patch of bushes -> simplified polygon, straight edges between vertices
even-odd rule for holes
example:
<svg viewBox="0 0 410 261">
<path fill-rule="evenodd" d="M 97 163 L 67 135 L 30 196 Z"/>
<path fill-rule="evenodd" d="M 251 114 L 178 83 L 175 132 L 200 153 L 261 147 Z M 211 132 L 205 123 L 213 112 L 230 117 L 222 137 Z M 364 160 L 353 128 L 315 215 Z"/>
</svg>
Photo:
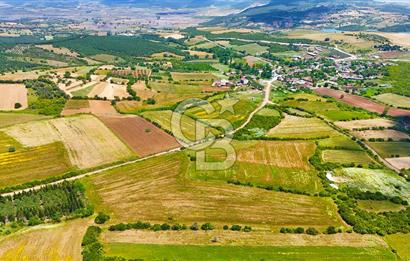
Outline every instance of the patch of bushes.
<svg viewBox="0 0 410 261">
<path fill-rule="evenodd" d="M 97 217 L 96 217 L 94 222 L 97 224 L 103 224 L 109 220 L 110 218 L 110 216 L 106 214 L 99 212 L 101 213 L 98 213 Z"/>
</svg>

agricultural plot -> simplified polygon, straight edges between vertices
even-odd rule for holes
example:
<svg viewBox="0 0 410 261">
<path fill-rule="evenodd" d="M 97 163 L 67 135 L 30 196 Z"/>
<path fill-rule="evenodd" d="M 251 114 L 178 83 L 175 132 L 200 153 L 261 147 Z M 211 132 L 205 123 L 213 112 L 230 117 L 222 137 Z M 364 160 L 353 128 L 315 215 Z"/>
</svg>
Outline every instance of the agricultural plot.
<svg viewBox="0 0 410 261">
<path fill-rule="evenodd" d="M 408 142 L 368 142 L 367 144 L 378 153 L 381 157 L 385 158 L 402 157 L 406 157 L 410 156 L 410 143 Z"/>
<path fill-rule="evenodd" d="M 322 152 L 322 157 L 323 161 L 328 162 L 342 164 L 348 164 L 352 163 L 359 164 L 368 164 L 375 163 L 367 154 L 367 153 L 363 151 L 343 150 L 325 150 L 323 151 Z"/>
<path fill-rule="evenodd" d="M 157 245 L 135 244 L 124 244 L 118 243 L 116 244 L 110 244 L 106 245 L 108 256 L 123 256 L 130 259 L 155 260 L 213 260 L 217 261 L 228 260 L 321 260 L 329 259 L 336 260 L 396 260 L 396 257 L 386 248 L 363 248 L 341 247 L 265 247 L 257 246 L 253 247 L 247 246 L 207 246 L 187 245 L 183 246 L 179 245 Z"/>
<path fill-rule="evenodd" d="M 136 83 L 132 85 L 132 89 L 136 92 L 137 96 L 141 98 L 143 101 L 148 99 L 150 98 L 154 98 L 154 96 L 158 93 L 154 90 L 148 89 L 145 83 L 145 81 L 137 81 Z"/>
<path fill-rule="evenodd" d="M 55 176 L 61 175 L 72 169 L 68 154 L 62 143 L 52 143 L 52 144 L 28 148 L 23 148 L 14 144 L 12 145 L 16 148 L 16 152 L 5 152 L 0 150 L 0 188 L 4 188 L 9 186 L 13 186 L 29 182 L 36 180 L 40 180 Z"/>
<path fill-rule="evenodd" d="M 320 148 L 325 149 L 335 149 L 354 150 L 361 150 L 361 147 L 355 142 L 350 138 L 342 134 L 338 134 L 325 139 L 321 139 L 317 141 Z"/>
<path fill-rule="evenodd" d="M 1 113 L 0 111 L 0 128 L 16 124 L 39 120 L 48 119 L 49 117 L 47 116 L 34 114 L 16 113 Z"/>
<path fill-rule="evenodd" d="M 112 103 L 108 101 L 96 100 L 91 100 L 89 101 L 90 109 L 91 113 L 98 116 L 118 116 L 120 115 L 111 104 Z"/>
<path fill-rule="evenodd" d="M 87 227 L 90 223 L 89 220 L 79 219 L 80 220 L 70 221 L 66 223 L 49 225 L 43 225 L 21 232 L 4 237 L 0 241 L 0 259 L 3 260 L 82 260 L 81 251 L 81 243 Z"/>
<path fill-rule="evenodd" d="M 63 110 L 61 114 L 63 116 L 68 116 L 76 114 L 85 113 L 89 113 L 90 111 L 90 105 L 88 100 L 73 100 L 71 99 L 67 101 Z"/>
<path fill-rule="evenodd" d="M 399 211 L 406 208 L 404 206 L 400 204 L 396 204 L 390 201 L 366 200 L 358 200 L 357 202 L 359 207 L 365 210 L 372 212 L 380 213 L 381 212 Z"/>
<path fill-rule="evenodd" d="M 269 48 L 265 46 L 262 46 L 256 43 L 249 43 L 251 44 L 238 45 L 234 45 L 232 46 L 234 50 L 241 52 L 244 52 L 251 55 L 259 55 L 266 52 Z"/>
<path fill-rule="evenodd" d="M 342 183 L 338 183 L 344 185 L 358 189 L 362 191 L 380 192 L 385 195 L 392 196 L 399 196 L 409 201 L 410 197 L 410 187 L 409 183 L 395 173 L 391 172 L 387 170 L 377 170 L 357 168 L 343 168 L 345 169 L 340 169 L 335 172 L 335 176 L 340 178 Z"/>
<path fill-rule="evenodd" d="M 0 110 L 4 110 L 9 111 L 19 109 L 23 109 L 27 108 L 28 104 L 27 94 L 27 90 L 23 84 L 0 84 Z"/>
<path fill-rule="evenodd" d="M 234 165 L 230 169 L 215 171 L 200 171 L 196 169 L 195 163 L 190 164 L 190 177 L 203 180 L 238 181 L 244 183 L 248 182 L 255 185 L 271 186 L 276 189 L 280 187 L 288 189 L 313 193 L 321 191 L 322 187 L 321 182 L 312 166 L 308 163 L 308 159 L 314 154 L 315 146 L 313 142 L 287 142 L 265 141 L 236 141 L 233 143 L 236 153 L 236 160 Z M 211 150 L 207 152 L 208 161 L 222 161 L 227 156 L 217 151 Z"/>
<path fill-rule="evenodd" d="M 86 115 L 82 115 L 77 117 L 70 117 L 57 119 L 46 121 L 40 121 L 17 125 L 4 129 L 7 134 L 14 138 L 25 146 L 30 147 L 39 146 L 58 141 L 62 141 L 68 151 L 70 160 L 72 164 L 80 168 L 89 168 L 109 163 L 130 157 L 133 155 L 131 151 L 100 121 L 92 116 Z"/>
<path fill-rule="evenodd" d="M 287 225 L 315 225 L 319 226 L 334 225 L 341 225 L 342 222 L 336 211 L 336 207 L 330 199 L 325 198 L 305 196 L 287 193 L 275 192 L 265 190 L 211 182 L 197 181 L 187 178 L 185 174 L 189 164 L 189 159 L 183 152 L 158 157 L 106 172 L 84 179 L 84 181 L 89 189 L 88 194 L 98 211 L 103 210 L 111 214 L 114 222 L 135 222 L 136 218 L 152 222 L 162 222 L 171 220 L 175 222 L 191 223 L 196 222 L 211 222 L 216 225 L 227 223 L 251 224 L 264 227 Z M 244 211 L 247 207 L 250 212 Z M 292 215 L 285 214 L 291 211 Z"/>
<path fill-rule="evenodd" d="M 208 100 L 208 104 L 212 105 L 213 108 L 211 113 L 207 113 L 203 108 L 199 107 L 194 107 L 187 110 L 186 113 L 188 116 L 192 116 L 192 118 L 198 118 L 210 123 L 212 126 L 212 119 L 224 119 L 231 123 L 235 129 L 238 127 L 244 122 L 245 122 L 249 114 L 256 109 L 259 102 L 261 98 L 260 94 L 252 94 L 250 95 L 239 95 L 230 97 L 222 98 L 225 96 L 220 96 L 214 97 Z"/>
<path fill-rule="evenodd" d="M 386 162 L 387 161 L 396 168 L 400 170 L 405 169 L 409 169 L 410 167 L 410 157 L 402 157 L 398 158 L 386 158 Z"/>
<path fill-rule="evenodd" d="M 174 81 L 191 82 L 195 82 L 212 84 L 213 80 L 215 80 L 218 78 L 213 75 L 214 74 L 208 73 L 186 73 L 176 72 L 172 72 L 171 75 Z"/>
<path fill-rule="evenodd" d="M 408 244 L 410 240 L 410 234 L 397 234 L 393 235 L 388 235 L 384 237 L 385 241 L 388 243 L 391 248 L 397 251 L 397 255 L 403 260 L 409 260 L 410 258 L 410 250 L 408 246 Z"/>
<path fill-rule="evenodd" d="M 403 132 L 398 131 L 389 129 L 385 129 L 387 130 L 374 130 L 356 131 L 352 131 L 351 133 L 358 138 L 366 140 L 373 139 L 382 139 L 386 140 L 391 139 L 395 141 L 399 141 L 405 139 L 409 139 L 410 137 L 410 136 Z"/>
<path fill-rule="evenodd" d="M 350 94 L 344 92 L 327 88 L 318 88 L 314 91 L 320 95 L 329 96 L 355 107 L 364 109 L 368 111 L 377 113 L 382 115 L 386 109 L 385 105 L 377 103 L 373 101 L 363 97 Z M 393 108 L 387 110 L 387 115 L 395 117 L 402 116 L 410 116 L 410 110 L 406 110 Z"/>
<path fill-rule="evenodd" d="M 335 122 L 335 125 L 343 129 L 352 130 L 356 129 L 384 127 L 385 128 L 389 128 L 395 126 L 394 122 L 390 120 L 381 118 L 377 118 L 373 119 L 362 120 L 346 121 L 339 121 Z"/>
<path fill-rule="evenodd" d="M 130 117 L 101 117 L 101 119 L 104 123 L 107 126 L 118 136 L 138 155 L 143 157 L 165 151 L 177 148 L 181 145 L 170 135 L 144 119 L 137 116 L 132 116 Z"/>
<path fill-rule="evenodd" d="M 285 118 L 276 126 L 269 131 L 268 134 L 269 137 L 281 138 L 298 139 L 311 139 L 327 137 L 335 135 L 335 131 L 323 121 L 317 118 L 308 118 L 300 117 L 289 115 L 285 115 Z"/>
<path fill-rule="evenodd" d="M 382 94 L 372 97 L 375 99 L 381 102 L 395 107 L 399 107 L 410 108 L 410 98 L 405 96 L 398 95 L 393 93 L 384 93 L 386 94 Z"/>
<path fill-rule="evenodd" d="M 322 116 L 331 121 L 341 121 L 363 119 L 368 119 L 373 117 L 365 111 L 363 111 L 358 109 L 354 109 L 347 106 L 343 106 L 334 102 L 328 102 L 324 100 L 310 100 L 306 101 L 302 100 L 290 100 L 281 102 L 283 105 L 288 106 L 306 111 L 310 113 L 315 114 Z"/>
<path fill-rule="evenodd" d="M 129 95 L 126 89 L 127 87 L 124 85 L 110 83 L 108 79 L 106 82 L 101 82 L 96 84 L 91 91 L 91 92 L 88 93 L 87 97 L 92 98 L 94 97 L 105 98 L 109 100 L 114 100 L 117 96 L 120 100 L 121 99 L 129 97 Z"/>
<path fill-rule="evenodd" d="M 196 141 L 196 128 L 197 124 L 202 129 L 208 129 L 215 135 L 221 134 L 218 130 L 193 119 L 185 115 L 181 115 L 181 123 L 175 123 L 180 126 L 183 137 L 179 137 L 176 133 L 172 133 L 179 139 L 185 140 L 186 138 L 192 141 Z M 172 114 L 173 112 L 169 110 L 163 111 L 151 111 L 143 112 L 141 115 L 145 118 L 160 125 L 161 127 L 169 132 L 172 132 L 171 121 L 172 123 Z"/>
</svg>

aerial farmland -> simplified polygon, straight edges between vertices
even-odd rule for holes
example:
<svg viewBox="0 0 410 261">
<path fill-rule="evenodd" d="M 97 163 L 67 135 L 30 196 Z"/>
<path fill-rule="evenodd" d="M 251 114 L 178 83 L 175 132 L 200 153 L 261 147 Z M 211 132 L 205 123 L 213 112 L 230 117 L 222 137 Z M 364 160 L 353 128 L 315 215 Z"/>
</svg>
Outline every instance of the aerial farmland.
<svg viewBox="0 0 410 261">
<path fill-rule="evenodd" d="M 102 1 L 97 7 L 83 3 L 74 9 L 64 4 L 45 6 L 57 14 L 54 18 L 27 18 L 0 22 L 0 260 L 317 260 L 409 260 L 410 206 L 410 126 L 409 85 L 410 53 L 402 35 L 380 31 L 383 23 L 391 30 L 407 26 L 405 16 L 388 11 L 365 7 L 351 6 L 352 11 L 326 0 L 330 13 L 320 15 L 320 21 L 300 20 L 287 8 L 306 8 L 296 14 L 303 16 L 308 9 L 306 1 L 294 0 L 278 7 L 276 3 L 251 7 L 242 3 L 226 8 L 215 2 L 215 6 L 155 9 L 134 6 L 130 1 L 119 6 Z M 376 23 L 365 16 L 385 19 Z M 274 20 L 284 13 L 288 20 Z M 332 31 L 337 21 L 345 23 Z M 169 4 L 174 1 L 159 1 L 158 5 Z M 58 18 L 60 10 L 66 19 Z M 369 26 L 354 24 L 357 20 Z M 314 7 L 317 1 L 307 1 Z"/>
</svg>

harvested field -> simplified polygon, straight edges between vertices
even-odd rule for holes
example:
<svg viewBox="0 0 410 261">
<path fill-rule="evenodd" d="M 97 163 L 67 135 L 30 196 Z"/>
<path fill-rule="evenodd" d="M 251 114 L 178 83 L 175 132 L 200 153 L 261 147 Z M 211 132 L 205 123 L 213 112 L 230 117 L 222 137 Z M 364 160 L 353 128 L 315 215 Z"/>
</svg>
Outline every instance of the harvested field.
<svg viewBox="0 0 410 261">
<path fill-rule="evenodd" d="M 385 170 L 374 169 L 352 168 L 345 168 L 343 169 L 339 169 L 335 171 L 335 177 L 341 180 L 341 184 L 340 182 L 339 185 L 344 185 L 364 191 L 376 192 L 380 192 L 385 195 L 390 196 L 398 196 L 408 201 L 410 200 L 410 184 L 406 180 L 395 173 L 391 171 Z"/>
<path fill-rule="evenodd" d="M 372 138 L 373 139 L 382 139 L 386 140 L 390 138 L 396 141 L 403 139 L 406 139 L 410 138 L 410 136 L 405 133 L 399 131 L 388 129 L 384 130 L 374 130 L 356 131 L 352 131 L 352 134 L 358 138 L 368 140 Z"/>
<path fill-rule="evenodd" d="M 88 100 L 74 100 L 70 99 L 72 100 L 68 100 L 61 114 L 63 116 L 68 116 L 76 114 L 85 113 L 90 113 L 90 105 Z"/>
<path fill-rule="evenodd" d="M 136 92 L 138 97 L 139 97 L 143 100 L 146 100 L 150 98 L 152 98 L 158 93 L 154 90 L 152 90 L 146 87 L 145 81 L 137 81 L 133 86 L 132 84 L 132 89 Z"/>
<path fill-rule="evenodd" d="M 27 229 L 25 231 L 10 235 L 0 239 L 0 260 L 16 261 L 19 260 L 42 261 L 68 260 L 73 261 L 82 261 L 81 248 L 81 243 L 87 227 L 91 222 L 85 219 L 79 219 L 59 224 L 47 225 L 42 225 Z"/>
<path fill-rule="evenodd" d="M 0 153 L 0 188 L 22 184 L 36 180 L 40 180 L 55 176 L 61 175 L 73 168 L 72 167 L 67 152 L 62 143 L 52 143 L 52 144 L 30 148 L 25 148 L 17 147 L 16 152 L 11 153 L 5 152 Z"/>
<path fill-rule="evenodd" d="M 171 74 L 173 79 L 176 81 L 187 81 L 204 82 L 208 82 L 212 83 L 213 80 L 217 79 L 213 74 L 209 73 L 188 73 L 172 72 Z"/>
<path fill-rule="evenodd" d="M 121 99 L 129 97 L 129 95 L 126 89 L 126 85 L 113 84 L 108 81 L 106 82 L 101 82 L 95 85 L 92 90 L 87 96 L 91 98 L 95 97 L 96 96 L 102 98 L 106 98 L 110 100 L 114 100 L 116 96 L 117 97 Z"/>
<path fill-rule="evenodd" d="M 248 56 L 244 57 L 245 60 L 248 65 L 252 67 L 256 64 L 259 63 L 265 64 L 266 62 L 264 61 L 260 58 L 253 56 Z"/>
<path fill-rule="evenodd" d="M 372 97 L 374 98 L 381 102 L 395 107 L 399 107 L 410 108 L 410 98 L 405 96 L 395 94 L 391 93 L 384 93 L 386 94 L 382 94 Z"/>
<path fill-rule="evenodd" d="M 296 139 L 301 138 L 319 138 L 327 136 L 331 136 L 336 133 L 333 129 L 320 119 L 316 118 L 308 118 L 300 117 L 289 115 L 285 115 L 285 118 L 276 126 L 269 131 L 268 134 L 269 137 L 288 138 L 292 138 Z"/>
<path fill-rule="evenodd" d="M 336 125 L 341 128 L 350 130 L 366 128 L 381 127 L 387 128 L 395 126 L 394 122 L 390 120 L 381 118 L 378 118 L 374 119 L 359 120 L 349 121 L 341 121 L 335 122 L 335 126 Z"/>
<path fill-rule="evenodd" d="M 386 106 L 382 104 L 377 103 L 373 101 L 363 97 L 349 94 L 342 91 L 335 90 L 327 88 L 318 88 L 313 90 L 318 94 L 332 97 L 338 100 L 358 108 L 362 108 L 371 112 L 374 112 L 379 114 L 383 114 Z M 410 110 L 406 110 L 394 108 L 390 108 L 387 113 L 387 115 L 395 117 L 402 116 L 410 116 Z"/>
<path fill-rule="evenodd" d="M 213 57 L 213 54 L 211 53 L 206 52 L 202 51 L 199 51 L 189 50 L 189 54 L 193 56 L 197 55 L 200 59 L 211 58 Z"/>
<path fill-rule="evenodd" d="M 34 114 L 14 113 L 0 113 L 0 128 L 5 127 L 11 125 L 28 122 L 31 121 L 46 119 L 50 118 L 51 117 L 40 115 Z"/>
<path fill-rule="evenodd" d="M 5 129 L 6 133 L 24 145 L 30 147 L 43 145 L 58 141 L 62 141 L 68 151 L 71 163 L 80 168 L 88 168 L 97 166 L 128 158 L 133 155 L 131 151 L 100 121 L 95 117 L 88 115 L 83 115 L 75 117 L 70 117 L 55 119 L 47 121 L 37 121 L 13 126 Z"/>
<path fill-rule="evenodd" d="M 381 157 L 385 158 L 400 157 L 409 157 L 410 155 L 410 142 L 368 142 L 367 144 L 378 153 Z"/>
<path fill-rule="evenodd" d="M 23 109 L 27 108 L 28 104 L 27 95 L 27 90 L 24 85 L 25 84 L 0 84 L 0 110 L 6 110 L 8 111 L 18 109 Z M 15 107 L 18 104 L 20 104 L 20 108 Z"/>
<path fill-rule="evenodd" d="M 312 168 L 308 162 L 308 159 L 314 154 L 316 145 L 312 142 L 306 142 L 302 141 L 300 142 L 274 141 L 258 142 L 255 146 L 244 149 L 240 149 L 237 153 L 237 160 L 245 162 L 254 163 L 266 164 L 284 168 L 299 168 L 305 170 L 309 170 Z"/>
<path fill-rule="evenodd" d="M 374 34 L 380 35 L 389 39 L 393 44 L 402 45 L 400 46 L 410 47 L 410 34 L 408 33 L 380 33 L 378 32 Z"/>
<path fill-rule="evenodd" d="M 191 223 L 196 222 L 210 222 L 219 226 L 227 223 L 234 224 L 250 224 L 269 228 L 272 226 L 291 225 L 313 226 L 342 225 L 343 223 L 337 213 L 336 207 L 330 199 L 275 192 L 246 187 L 241 187 L 224 183 L 197 181 L 191 180 L 185 176 L 189 162 L 188 158 L 184 153 L 181 152 L 154 158 L 83 179 L 88 188 L 87 193 L 97 209 L 111 213 L 112 222 L 134 222 L 138 219 L 153 222 L 164 222 L 171 219 L 175 222 Z"/>
<path fill-rule="evenodd" d="M 45 73 L 40 73 L 40 71 L 16 71 L 18 72 L 13 72 L 5 73 L 4 75 L 0 75 L 0 80 L 9 81 L 15 81 L 32 80 L 37 79 L 39 76 L 44 74 Z"/>
<path fill-rule="evenodd" d="M 101 116 L 118 116 L 120 115 L 111 104 L 112 103 L 108 101 L 94 100 L 90 100 L 89 102 L 90 106 L 90 110 L 94 115 Z"/>
<path fill-rule="evenodd" d="M 318 246 L 373 247 L 379 247 L 386 248 L 388 247 L 381 237 L 374 235 L 362 235 L 354 233 L 343 233 L 331 235 L 320 234 L 314 237 L 304 234 L 287 234 L 275 233 L 264 231 L 253 231 L 250 233 L 239 233 L 229 230 L 225 231 L 218 227 L 214 230 L 208 231 L 181 231 L 177 233 L 170 231 L 157 231 L 159 232 L 136 230 L 131 230 L 120 232 L 105 232 L 102 236 L 104 242 L 109 243 L 153 244 L 176 245 L 224 245 L 247 246 Z M 211 239 L 215 237 L 218 238 L 218 242 L 212 242 Z"/>
<path fill-rule="evenodd" d="M 410 169 L 410 157 L 400 157 L 398 158 L 386 158 L 386 162 L 387 161 L 396 168 L 401 170 L 402 169 Z"/>
<path fill-rule="evenodd" d="M 136 116 L 134 117 L 101 117 L 101 119 L 104 123 L 107 126 L 130 147 L 131 147 L 136 154 L 143 157 L 165 151 L 180 147 L 180 145 L 175 138 L 141 117 Z"/>
<path fill-rule="evenodd" d="M 324 150 L 322 153 L 322 157 L 323 161 L 327 162 L 343 164 L 348 164 L 352 163 L 359 164 L 368 164 L 375 163 L 367 154 L 367 153 L 363 151 L 341 150 Z"/>
</svg>

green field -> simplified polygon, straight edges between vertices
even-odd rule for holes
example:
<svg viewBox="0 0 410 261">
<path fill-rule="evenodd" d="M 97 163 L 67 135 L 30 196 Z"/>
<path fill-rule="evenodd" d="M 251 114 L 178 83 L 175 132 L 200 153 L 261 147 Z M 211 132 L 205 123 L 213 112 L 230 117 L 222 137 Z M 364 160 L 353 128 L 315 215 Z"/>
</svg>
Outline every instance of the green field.
<svg viewBox="0 0 410 261">
<path fill-rule="evenodd" d="M 189 175 L 193 178 L 203 180 L 237 181 L 254 185 L 270 186 L 274 189 L 282 188 L 312 193 L 318 192 L 322 190 L 321 182 L 312 166 L 308 163 L 308 159 L 314 154 L 315 147 L 313 142 L 273 141 L 235 141 L 232 143 L 236 152 L 236 159 L 235 163 L 231 168 L 224 170 L 220 170 L 200 171 L 196 169 L 195 162 L 190 163 Z M 209 161 L 218 161 L 224 159 L 226 155 L 216 150 L 208 150 L 207 155 Z"/>
<path fill-rule="evenodd" d="M 73 168 L 72 167 L 67 152 L 62 143 L 54 143 L 48 145 L 30 148 L 17 148 L 16 152 L 6 152 L 0 153 L 0 188 L 17 185 L 36 180 L 44 179 L 55 176 L 61 175 Z"/>
<path fill-rule="evenodd" d="M 348 137 L 342 134 L 338 134 L 325 139 L 322 139 L 318 140 L 318 146 L 322 148 L 336 149 L 357 150 L 361 150 L 361 148 L 358 144 Z"/>
<path fill-rule="evenodd" d="M 23 123 L 35 120 L 38 120 L 50 118 L 50 117 L 45 116 L 36 114 L 14 113 L 0 113 L 0 128 L 16 124 Z"/>
<path fill-rule="evenodd" d="M 410 108 L 410 98 L 405 96 L 395 94 L 391 93 L 384 93 L 386 94 L 382 94 L 372 97 L 383 103 L 396 107 L 399 107 Z"/>
<path fill-rule="evenodd" d="M 296 247 L 242 246 L 205 246 L 183 245 L 147 245 L 120 243 L 105 244 L 104 250 L 108 256 L 121 256 L 130 259 L 153 260 L 249 260 L 364 260 L 372 261 L 377 260 L 396 260 L 395 255 L 388 250 L 390 249 L 374 248 L 334 247 Z"/>
<path fill-rule="evenodd" d="M 247 54 L 254 55 L 263 54 L 261 53 L 267 52 L 268 48 L 269 47 L 258 45 L 260 44 L 254 43 L 249 43 L 251 44 L 239 45 L 233 45 L 233 49 L 240 52 L 246 52 Z"/>
<path fill-rule="evenodd" d="M 323 161 L 328 162 L 342 164 L 348 164 L 352 163 L 359 164 L 370 164 L 375 162 L 368 156 L 366 152 L 362 151 L 346 150 L 325 150 L 323 151 L 322 152 L 322 157 Z"/>
<path fill-rule="evenodd" d="M 389 75 L 383 78 L 382 81 L 384 82 L 391 83 L 392 85 L 392 91 L 397 94 L 402 95 L 410 95 L 410 91 L 408 87 L 408 83 L 410 82 L 410 63 L 403 62 L 399 62 L 397 66 L 389 66 L 388 69 Z"/>
<path fill-rule="evenodd" d="M 72 92 L 72 95 L 76 97 L 87 97 L 87 96 L 93 89 L 98 83 L 94 84 L 83 89 Z"/>
<path fill-rule="evenodd" d="M 381 157 L 385 158 L 389 158 L 394 157 L 398 155 L 401 157 L 406 157 L 410 156 L 410 143 L 408 142 L 368 142 L 367 144 L 377 152 Z"/>
<path fill-rule="evenodd" d="M 383 200 L 385 201 L 367 200 L 358 200 L 358 206 L 361 208 L 371 212 L 382 212 L 395 211 L 399 211 L 405 208 L 403 205 L 392 203 L 394 202 Z"/>
<path fill-rule="evenodd" d="M 410 200 L 410 184 L 403 178 L 399 176 L 395 173 L 388 170 L 384 170 L 355 168 L 345 168 L 343 169 L 339 169 L 335 171 L 335 175 L 338 176 L 343 177 L 347 179 L 343 185 L 358 189 L 362 191 L 379 192 L 385 195 L 390 196 L 399 196 L 408 201 Z"/>
<path fill-rule="evenodd" d="M 306 101 L 302 100 L 294 100 L 282 101 L 283 105 L 301 109 L 306 111 L 312 113 L 319 115 L 331 121 L 351 120 L 360 119 L 368 119 L 373 117 L 367 112 L 362 110 L 352 108 L 346 105 L 335 102 L 329 102 L 318 100 L 310 100 Z"/>
<path fill-rule="evenodd" d="M 388 235 L 384 237 L 385 241 L 389 244 L 391 248 L 397 251 L 397 255 L 402 259 L 400 260 L 410 260 L 410 250 L 409 246 L 410 238 L 410 234 L 397 234 L 395 235 Z"/>
</svg>

